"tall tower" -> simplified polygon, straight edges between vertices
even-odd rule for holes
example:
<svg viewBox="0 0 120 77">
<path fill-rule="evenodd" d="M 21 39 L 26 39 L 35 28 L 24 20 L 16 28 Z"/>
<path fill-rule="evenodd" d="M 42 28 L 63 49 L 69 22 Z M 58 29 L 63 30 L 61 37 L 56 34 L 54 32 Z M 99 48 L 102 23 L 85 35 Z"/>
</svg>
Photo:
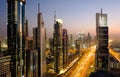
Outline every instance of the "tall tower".
<svg viewBox="0 0 120 77">
<path fill-rule="evenodd" d="M 25 20 L 25 2 L 27 1 L 23 0 L 7 0 L 7 11 L 8 15 L 7 13 L 8 17 L 7 15 L 8 20 L 7 23 L 8 21 L 7 28 L 7 32 L 8 46 L 8 50 L 11 54 L 11 61 L 10 65 L 11 73 L 11 77 L 21 77 L 25 75 L 25 69 L 24 71 L 25 67 L 25 34 L 24 30 Z"/>
<path fill-rule="evenodd" d="M 109 56 L 108 41 L 108 34 L 109 36 L 108 32 L 107 19 L 107 14 L 103 14 L 102 12 L 102 8 L 101 11 L 101 13 L 96 13 L 96 29 L 97 41 L 96 56 L 95 70 L 98 71 L 104 71 L 108 72 L 109 70 Z"/>
<path fill-rule="evenodd" d="M 33 48 L 36 49 L 37 49 L 37 40 L 38 42 L 37 36 L 38 32 L 38 28 L 33 28 Z"/>
<path fill-rule="evenodd" d="M 28 37 L 28 20 L 26 18 L 25 23 L 25 37 Z"/>
<path fill-rule="evenodd" d="M 45 77 L 46 71 L 46 64 L 45 51 L 45 40 L 46 42 L 45 37 L 46 33 L 45 35 L 46 32 L 45 31 L 44 23 L 43 19 L 42 14 L 39 9 L 39 3 L 38 5 L 38 37 L 37 35 L 38 40 L 37 43 L 38 41 L 37 47 L 38 45 L 37 49 L 38 47 L 38 77 Z"/>
<path fill-rule="evenodd" d="M 63 59 L 62 46 L 62 20 L 58 19 L 57 19 L 55 24 L 54 25 L 54 32 L 53 36 L 54 40 L 54 55 L 55 53 L 54 57 L 54 61 L 55 63 L 54 62 L 55 66 L 55 70 L 58 74 L 63 67 Z"/>
<path fill-rule="evenodd" d="M 67 29 L 63 29 L 62 36 L 62 43 L 63 49 L 62 47 L 63 55 L 63 68 L 66 68 L 68 59 L 68 38 Z"/>
</svg>

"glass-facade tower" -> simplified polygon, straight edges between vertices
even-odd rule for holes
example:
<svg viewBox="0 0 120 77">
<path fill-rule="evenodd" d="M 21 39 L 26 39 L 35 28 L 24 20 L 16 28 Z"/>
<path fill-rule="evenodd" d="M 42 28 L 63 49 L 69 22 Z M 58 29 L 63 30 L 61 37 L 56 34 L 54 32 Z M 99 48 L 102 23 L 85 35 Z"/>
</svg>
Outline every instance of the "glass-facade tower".
<svg viewBox="0 0 120 77">
<path fill-rule="evenodd" d="M 96 13 L 96 29 L 97 41 L 96 56 L 95 70 L 98 71 L 107 71 L 105 72 L 109 71 L 109 53 L 108 44 L 108 40 L 109 34 L 108 33 L 107 18 L 107 14 L 102 14 L 102 10 L 101 13 Z"/>
<path fill-rule="evenodd" d="M 27 1 L 23 0 L 7 0 L 7 16 L 8 20 L 7 23 L 8 21 L 7 28 L 7 32 L 8 46 L 8 50 L 11 54 L 10 71 L 11 69 L 11 77 L 20 77 L 25 76 L 25 34 L 24 30 L 25 32 L 25 26 L 24 28 L 25 22 L 25 2 Z"/>
</svg>

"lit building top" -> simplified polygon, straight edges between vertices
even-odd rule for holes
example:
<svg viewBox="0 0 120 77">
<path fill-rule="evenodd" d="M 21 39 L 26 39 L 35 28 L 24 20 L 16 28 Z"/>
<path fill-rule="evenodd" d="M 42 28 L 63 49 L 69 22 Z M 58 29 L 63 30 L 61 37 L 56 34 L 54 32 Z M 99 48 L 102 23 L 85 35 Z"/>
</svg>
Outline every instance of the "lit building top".
<svg viewBox="0 0 120 77">
<path fill-rule="evenodd" d="M 107 14 L 102 14 L 104 15 L 99 15 L 99 26 L 107 26 Z"/>
<path fill-rule="evenodd" d="M 59 19 L 56 20 L 56 21 L 61 24 L 63 23 L 63 20 Z"/>
<path fill-rule="evenodd" d="M 101 11 L 101 13 L 97 13 L 97 26 L 104 27 L 108 26 L 107 25 L 107 14 L 103 14 L 102 12 L 102 8 Z"/>
</svg>

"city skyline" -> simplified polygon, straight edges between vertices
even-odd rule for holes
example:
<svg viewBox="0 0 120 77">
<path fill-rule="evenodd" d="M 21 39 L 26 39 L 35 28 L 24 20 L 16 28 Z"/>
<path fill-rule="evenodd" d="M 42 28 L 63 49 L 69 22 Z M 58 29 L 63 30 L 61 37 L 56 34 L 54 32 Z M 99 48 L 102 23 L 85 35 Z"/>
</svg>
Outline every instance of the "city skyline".
<svg viewBox="0 0 120 77">
<path fill-rule="evenodd" d="M 45 0 L 47 1 L 39 0 L 35 1 L 31 0 L 6 0 L 6 2 L 0 1 L 4 5 L 0 6 L 0 10 L 3 12 L 0 12 L 0 55 L 0 77 L 94 77 L 98 76 L 103 77 L 120 77 L 120 49 L 119 32 L 120 34 L 119 27 L 120 23 L 119 22 L 119 16 L 118 5 L 119 1 L 114 3 L 113 0 L 110 0 L 110 2 L 102 0 L 91 1 L 85 0 L 76 1 L 70 0 L 69 2 L 61 0 L 62 1 L 53 1 Z"/>
<path fill-rule="evenodd" d="M 92 1 L 87 1 L 89 0 L 83 1 L 84 0 L 78 1 L 79 0 L 74 1 L 72 0 L 68 2 L 69 1 L 59 1 L 51 0 L 53 1 L 45 0 L 47 1 L 37 0 L 38 1 L 29 0 L 29 1 L 27 0 L 26 9 L 26 18 L 28 19 L 29 33 L 30 37 L 32 34 L 32 28 L 37 26 L 37 4 L 40 3 L 40 10 L 43 14 L 43 19 L 45 23 L 45 25 L 47 32 L 47 36 L 51 36 L 53 31 L 54 19 L 54 10 L 56 10 L 56 18 L 59 18 L 63 20 L 63 22 L 64 28 L 68 29 L 68 33 L 77 34 L 78 32 L 87 34 L 85 33 L 89 32 L 93 35 L 97 35 L 95 33 L 95 14 L 96 12 L 100 12 L 100 9 L 103 8 L 103 13 L 107 13 L 108 15 L 108 22 L 110 38 L 111 38 L 111 35 L 113 39 L 114 38 L 119 39 L 119 36 L 118 36 L 120 32 L 118 26 L 119 28 L 120 22 L 119 24 L 120 17 L 119 12 L 120 14 L 120 11 L 116 10 L 120 7 L 119 3 L 120 1 L 116 1 L 110 0 L 109 2 L 107 1 L 102 0 Z M 0 8 L 0 10 L 4 10 L 0 12 L 0 19 L 3 19 L 1 20 L 0 21 L 0 25 L 1 27 L 0 32 L 3 36 L 5 34 L 7 33 L 6 28 L 6 21 L 7 23 L 6 16 L 6 11 L 7 4 L 6 6 L 6 1 L 0 1 L 2 4 Z M 1 33 L 3 31 L 4 33 Z"/>
</svg>

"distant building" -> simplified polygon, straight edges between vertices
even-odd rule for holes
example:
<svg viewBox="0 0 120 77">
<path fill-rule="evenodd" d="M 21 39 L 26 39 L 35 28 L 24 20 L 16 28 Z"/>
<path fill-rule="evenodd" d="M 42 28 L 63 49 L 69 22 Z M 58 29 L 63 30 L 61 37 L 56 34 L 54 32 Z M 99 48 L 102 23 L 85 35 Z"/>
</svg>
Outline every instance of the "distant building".
<svg viewBox="0 0 120 77">
<path fill-rule="evenodd" d="M 1 51 L 6 51 L 8 48 L 7 42 L 7 38 L 6 37 L 2 39 L 1 40 Z"/>
<path fill-rule="evenodd" d="M 11 57 L 10 55 L 5 55 L 7 56 L 2 55 L 4 56 L 0 56 L 0 77 L 11 77 L 10 65 Z"/>
<path fill-rule="evenodd" d="M 25 37 L 28 37 L 28 20 L 26 18 L 25 25 Z"/>
<path fill-rule="evenodd" d="M 77 39 L 76 42 L 76 49 L 77 49 L 76 53 L 79 54 L 80 54 L 80 40 Z"/>
<path fill-rule="evenodd" d="M 78 34 L 78 39 L 80 42 L 80 52 L 84 47 L 85 49 L 85 34 L 81 33 Z"/>
<path fill-rule="evenodd" d="M 59 19 L 57 20 L 56 21 L 54 25 L 54 32 L 53 36 L 54 42 L 54 54 L 55 52 L 54 58 L 54 60 L 55 64 L 54 62 L 55 66 L 55 72 L 57 73 L 61 72 L 60 71 L 63 67 L 63 59 L 62 46 L 62 22 L 60 21 L 63 21 Z"/>
<path fill-rule="evenodd" d="M 33 38 L 31 37 L 26 37 L 26 52 L 28 50 L 32 50 L 33 48 Z M 26 55 L 27 55 L 27 54 L 26 53 Z"/>
<path fill-rule="evenodd" d="M 53 48 L 54 44 L 54 40 L 51 38 L 49 38 L 50 51 L 50 56 L 54 56 L 54 49 Z"/>
<path fill-rule="evenodd" d="M 89 47 L 91 46 L 91 43 L 92 39 L 90 33 L 88 31 L 88 34 L 86 38 L 86 46 Z"/>
<path fill-rule="evenodd" d="M 108 72 L 109 70 L 109 55 L 108 42 L 108 38 L 109 34 L 108 33 L 107 18 L 107 14 L 103 14 L 101 9 L 101 13 L 96 13 L 96 28 L 97 42 L 96 54 L 95 58 L 96 56 L 95 61 L 95 71 L 103 71 Z"/>
<path fill-rule="evenodd" d="M 24 0 L 7 0 L 7 17 L 8 21 L 7 28 L 7 36 L 8 42 L 7 40 L 8 46 L 8 51 L 11 52 L 11 60 L 10 64 L 11 72 L 11 77 L 17 77 L 21 76 L 19 77 L 25 76 L 25 7 L 26 1 Z"/>
<path fill-rule="evenodd" d="M 38 17 L 37 15 L 38 19 L 38 27 L 37 38 L 37 42 L 38 56 L 38 77 L 46 77 L 46 58 L 45 54 L 46 50 L 45 52 L 46 37 L 46 33 L 45 30 L 46 32 L 44 25 L 43 16 L 42 18 L 42 14 L 43 13 L 39 12 L 39 4 L 38 7 Z"/>
<path fill-rule="evenodd" d="M 33 45 L 34 47 L 32 48 L 37 49 L 37 43 L 38 39 L 37 36 L 38 32 L 38 28 L 33 28 Z"/>
<path fill-rule="evenodd" d="M 66 67 L 68 62 L 67 63 L 68 59 L 68 38 L 67 29 L 63 29 L 62 36 L 62 43 L 63 49 L 62 47 L 63 57 L 63 68 L 65 68 Z"/>
</svg>

